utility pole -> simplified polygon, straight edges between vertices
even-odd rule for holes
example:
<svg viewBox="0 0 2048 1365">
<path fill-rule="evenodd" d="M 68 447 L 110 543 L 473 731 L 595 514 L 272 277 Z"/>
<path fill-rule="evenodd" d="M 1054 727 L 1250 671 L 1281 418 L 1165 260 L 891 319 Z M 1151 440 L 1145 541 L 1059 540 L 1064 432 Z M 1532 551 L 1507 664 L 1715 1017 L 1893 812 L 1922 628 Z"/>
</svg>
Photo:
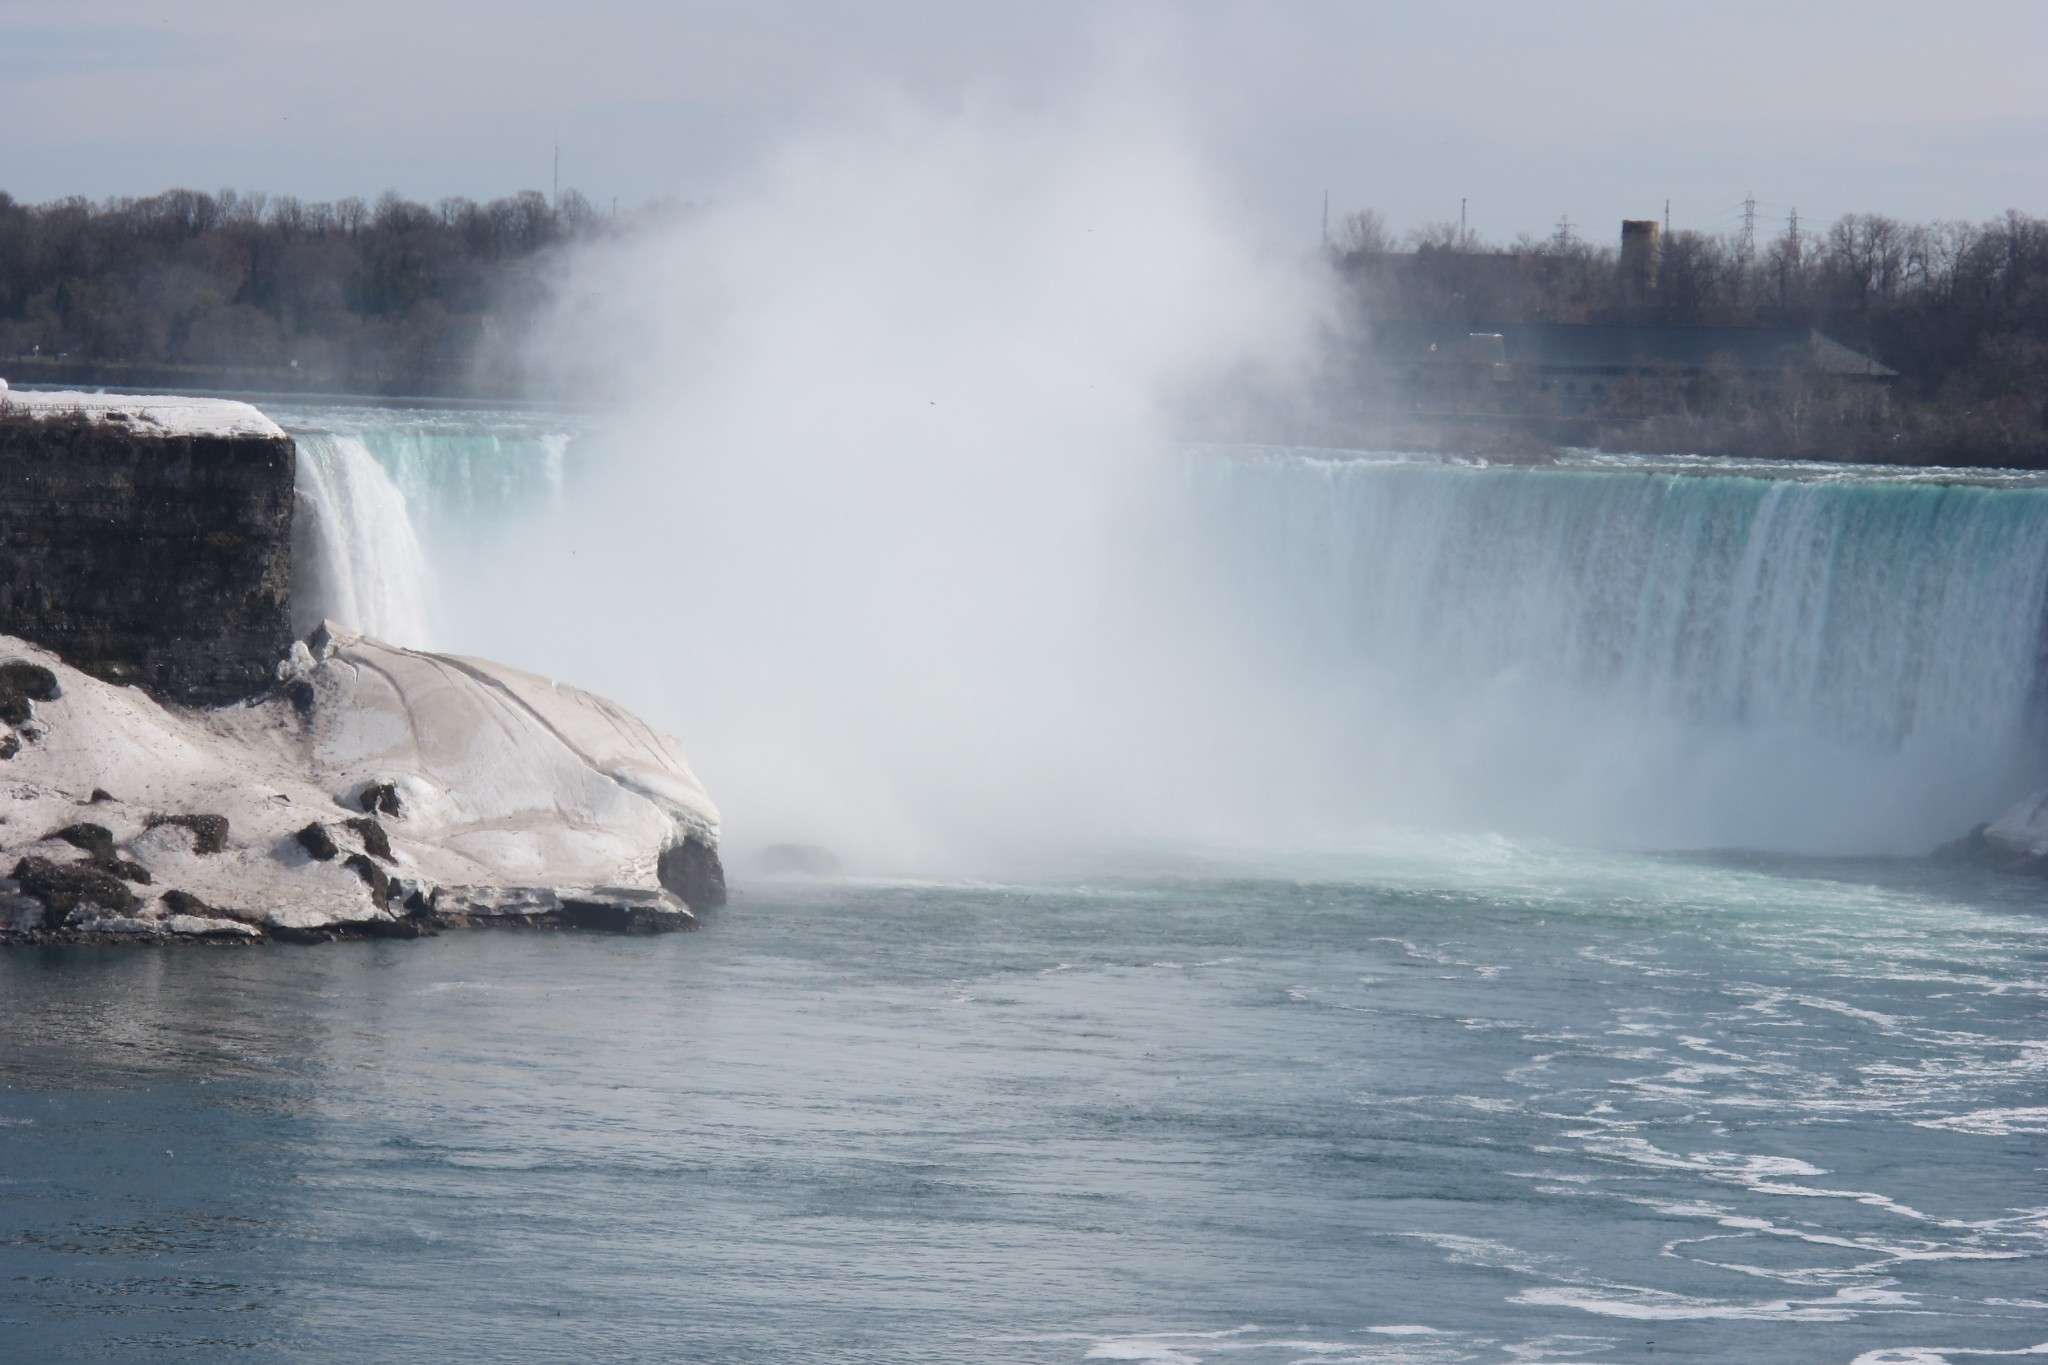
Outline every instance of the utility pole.
<svg viewBox="0 0 2048 1365">
<path fill-rule="evenodd" d="M 1790 294 L 1792 279 L 1800 270 L 1800 235 L 1797 206 L 1791 209 L 1788 220 L 1785 250 L 1779 256 L 1779 287 L 1780 303 L 1784 302 Z"/>
</svg>

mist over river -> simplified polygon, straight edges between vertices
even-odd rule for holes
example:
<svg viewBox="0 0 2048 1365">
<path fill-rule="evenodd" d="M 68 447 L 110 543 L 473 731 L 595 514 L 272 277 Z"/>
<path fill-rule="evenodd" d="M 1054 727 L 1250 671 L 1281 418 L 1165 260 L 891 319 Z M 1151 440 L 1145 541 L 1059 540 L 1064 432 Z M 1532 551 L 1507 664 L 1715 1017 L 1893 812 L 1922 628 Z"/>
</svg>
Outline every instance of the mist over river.
<svg viewBox="0 0 2048 1365">
<path fill-rule="evenodd" d="M 1923 859 L 2036 781 L 2048 491 L 2030 478 L 1577 457 L 1547 470 L 1273 447 L 1181 448 L 1157 467 L 1143 516 L 1115 523 L 1143 545 L 1079 642 L 1117 641 L 1142 611 L 1141 648 L 1069 656 L 1086 689 L 1007 713 L 1035 750 L 936 713 L 918 738 L 880 700 L 918 686 L 925 645 L 885 638 L 813 690 L 868 707 L 789 716 L 798 738 L 850 727 L 809 769 L 817 790 L 890 791 L 885 811 L 772 798 L 792 767 L 746 770 L 771 703 L 701 679 L 755 645 L 691 606 L 718 581 L 676 574 L 665 611 L 615 647 L 531 585 L 595 542 L 562 539 L 617 446 L 585 416 L 279 408 L 300 442 L 305 605 L 410 643 L 490 654 L 613 692 L 684 737 L 726 815 L 734 900 L 698 933 L 653 939 L 507 933 L 240 951 L 37 948 L 0 957 L 11 1034 L 0 1054 L 0 1353 L 23 1359 L 1387 1362 L 1682 1361 L 1958 1365 L 2048 1343 L 2046 918 L 2039 883 Z M 762 873 L 755 850 L 793 837 L 830 844 L 848 870 L 820 879 Z M 1010 842 L 962 840 L 995 812 L 1010 812 Z M 769 633 L 753 663 L 788 661 L 789 640 Z"/>
</svg>

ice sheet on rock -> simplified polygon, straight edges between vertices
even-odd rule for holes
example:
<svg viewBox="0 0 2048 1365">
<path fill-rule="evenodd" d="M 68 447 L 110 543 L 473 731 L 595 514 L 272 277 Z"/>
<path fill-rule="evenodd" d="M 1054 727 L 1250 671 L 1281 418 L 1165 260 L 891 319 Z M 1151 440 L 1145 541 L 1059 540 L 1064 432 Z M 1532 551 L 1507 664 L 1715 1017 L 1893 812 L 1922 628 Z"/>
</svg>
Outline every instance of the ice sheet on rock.
<svg viewBox="0 0 2048 1365">
<path fill-rule="evenodd" d="M 262 935 L 253 927 L 233 920 L 185 915 L 173 915 L 163 920 L 163 928 L 169 933 L 183 936 L 256 938 Z"/>
<path fill-rule="evenodd" d="M 659 853 L 689 835 L 716 844 L 717 814 L 674 742 L 600 697 L 485 662 L 405 650 L 331 627 L 320 637 L 320 658 L 301 644 L 287 672 L 312 690 L 309 713 L 280 696 L 211 711 L 160 705 L 138 689 L 114 686 L 70 668 L 46 650 L 0 635 L 0 656 L 41 662 L 59 675 L 61 696 L 35 705 L 38 738 L 0 766 L 0 875 L 27 851 L 71 863 L 79 852 L 49 836 L 84 819 L 107 828 L 119 853 L 150 870 L 152 884 L 132 887 L 145 914 L 155 915 L 166 891 L 187 892 L 221 918 L 302 930 L 388 917 L 347 857 L 364 851 L 360 792 L 374 781 L 397 784 L 404 813 L 377 817 L 390 843 L 390 860 L 375 864 L 406 888 L 431 885 L 470 887 L 481 902 L 536 887 L 619 887 L 655 892 Z M 160 819 L 164 815 L 226 816 L 228 845 L 219 853 L 200 854 L 189 830 Z M 341 848 L 341 858 L 316 862 L 295 836 L 313 822 L 325 825 Z"/>
<path fill-rule="evenodd" d="M 126 425 L 140 434 L 172 436 L 284 438 L 285 431 L 249 403 L 224 399 L 166 395 L 126 395 L 69 391 L 23 392 L 15 389 L 4 394 L 5 411 L 43 417 L 79 414 L 95 422 Z"/>
<path fill-rule="evenodd" d="M 653 885 L 658 852 L 690 833 L 715 841 L 718 814 L 675 743 L 615 705 L 587 692 L 492 663 L 394 647 L 329 624 L 314 634 L 323 657 L 300 659 L 300 677 L 314 688 L 311 729 L 312 770 L 334 801 L 354 810 L 365 786 L 396 780 L 406 813 L 389 824 L 393 837 L 436 846 L 475 865 L 481 876 L 446 859 L 422 864 L 426 875 L 445 883 Z"/>
</svg>

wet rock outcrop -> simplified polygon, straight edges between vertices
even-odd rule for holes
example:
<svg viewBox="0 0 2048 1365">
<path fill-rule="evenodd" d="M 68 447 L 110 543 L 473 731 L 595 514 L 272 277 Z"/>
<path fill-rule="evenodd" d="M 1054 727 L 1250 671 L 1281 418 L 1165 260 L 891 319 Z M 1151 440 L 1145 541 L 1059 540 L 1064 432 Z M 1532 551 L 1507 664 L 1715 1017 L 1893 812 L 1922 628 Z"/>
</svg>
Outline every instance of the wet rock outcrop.
<svg viewBox="0 0 2048 1365">
<path fill-rule="evenodd" d="M 2048 790 L 2032 793 L 1994 821 L 1976 827 L 1970 833 L 1938 850 L 1936 856 L 1945 860 L 1969 863 L 1999 871 L 2036 876 L 2048 875 Z"/>
</svg>

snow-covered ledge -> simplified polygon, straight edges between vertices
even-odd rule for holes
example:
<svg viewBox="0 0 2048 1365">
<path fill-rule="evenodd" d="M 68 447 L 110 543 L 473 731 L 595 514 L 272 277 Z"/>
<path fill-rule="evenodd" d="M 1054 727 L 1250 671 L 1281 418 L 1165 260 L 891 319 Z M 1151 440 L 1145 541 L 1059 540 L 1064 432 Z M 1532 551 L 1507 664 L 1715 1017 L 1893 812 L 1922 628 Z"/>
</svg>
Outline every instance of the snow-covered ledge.
<svg viewBox="0 0 2048 1365">
<path fill-rule="evenodd" d="M 0 637 L 0 874 L 0 939 L 320 938 L 348 934 L 410 937 L 434 927 L 493 923 L 641 931 L 694 927 L 695 911 L 724 901 L 717 813 L 675 741 L 602 697 L 494 663 L 395 647 L 328 624 L 294 646 L 272 696 L 214 710 L 159 704 L 140 690 L 99 681 L 23 640 Z"/>
<path fill-rule="evenodd" d="M 78 417 L 96 424 L 112 424 L 140 434 L 190 437 L 282 439 L 287 434 L 271 419 L 249 403 L 236 400 L 180 395 L 128 395 L 71 391 L 10 391 L 0 382 L 0 403 L 10 413 L 42 418 Z"/>
</svg>

